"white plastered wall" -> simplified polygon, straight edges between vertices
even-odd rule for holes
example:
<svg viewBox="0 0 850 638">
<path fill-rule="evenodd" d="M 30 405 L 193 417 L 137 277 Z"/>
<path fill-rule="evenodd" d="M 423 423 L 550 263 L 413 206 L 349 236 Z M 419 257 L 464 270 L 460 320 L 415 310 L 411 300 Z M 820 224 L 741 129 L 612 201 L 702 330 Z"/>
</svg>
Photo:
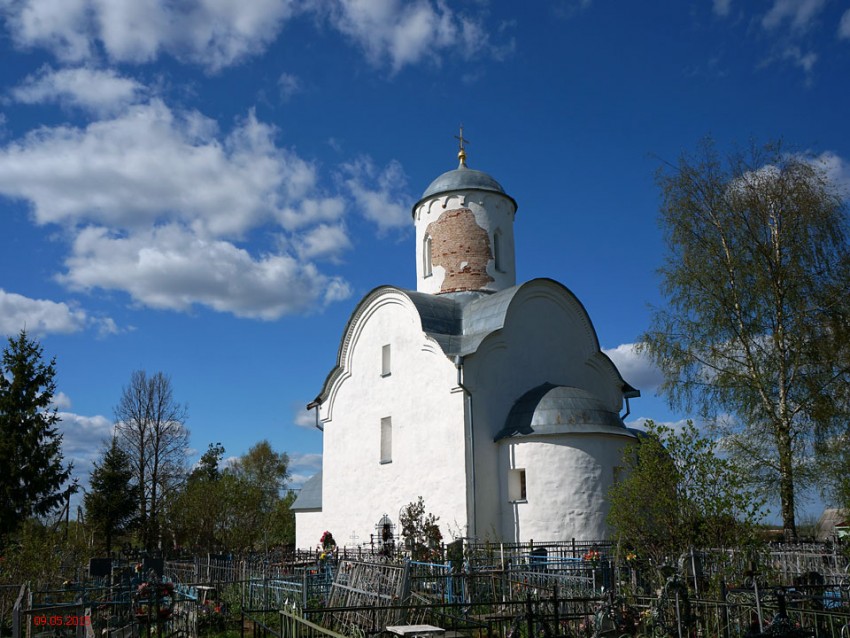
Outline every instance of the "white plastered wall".
<svg viewBox="0 0 850 638">
<path fill-rule="evenodd" d="M 535 280 L 521 286 L 510 305 L 503 328 L 485 339 L 474 355 L 467 356 L 465 362 L 465 382 L 472 392 L 476 467 L 476 535 L 480 538 L 509 539 L 513 533 L 513 526 L 505 525 L 506 511 L 513 508 L 508 501 L 506 456 L 500 454 L 500 444 L 494 443 L 494 437 L 502 428 L 513 404 L 527 391 L 544 383 L 578 387 L 591 392 L 615 413 L 622 409 L 621 381 L 612 363 L 599 352 L 595 334 L 585 311 L 574 297 L 555 282 L 544 280 Z M 619 459 L 619 442 L 609 439 L 613 444 L 610 459 Z M 569 462 L 570 451 L 559 450 L 560 462 Z M 555 537 L 545 538 L 538 536 L 541 541 L 573 537 L 562 532 Z M 552 462 L 552 456 L 534 461 L 535 466 Z M 582 474 L 568 479 L 585 481 L 586 476 Z"/>
<path fill-rule="evenodd" d="M 323 505 L 320 517 L 307 519 L 304 532 L 298 528 L 298 546 L 313 546 L 326 528 L 342 543 L 367 542 L 384 513 L 398 526 L 399 510 L 422 495 L 427 512 L 438 516 L 444 538 L 450 539 L 466 526 L 463 395 L 456 387 L 456 369 L 437 344 L 423 333 L 418 313 L 409 298 L 399 291 L 388 290 L 371 301 L 352 325 L 351 340 L 344 356 L 342 375 L 331 385 L 328 399 L 320 407 L 320 420 L 323 425 Z M 380 462 L 381 418 L 392 418 L 392 462 Z M 391 344 L 391 375 L 382 378 L 382 346 Z"/>
<path fill-rule="evenodd" d="M 608 537 L 609 531 L 606 520 L 609 508 L 606 496 L 608 490 L 613 483 L 615 468 L 622 466 L 622 456 L 625 446 L 634 443 L 633 437 L 585 434 L 507 439 L 499 444 L 499 463 L 504 468 L 526 470 L 526 502 L 510 502 L 503 496 L 505 502 L 502 508 L 501 527 L 505 539 L 517 542 L 581 539 L 586 540 L 600 540 Z M 508 495 L 507 472 L 500 475 L 500 494 Z"/>
<path fill-rule="evenodd" d="M 321 511 L 302 511 L 295 513 L 296 525 L 296 532 L 295 547 L 301 549 L 310 549 L 319 545 L 319 540 L 324 530 Z"/>
</svg>

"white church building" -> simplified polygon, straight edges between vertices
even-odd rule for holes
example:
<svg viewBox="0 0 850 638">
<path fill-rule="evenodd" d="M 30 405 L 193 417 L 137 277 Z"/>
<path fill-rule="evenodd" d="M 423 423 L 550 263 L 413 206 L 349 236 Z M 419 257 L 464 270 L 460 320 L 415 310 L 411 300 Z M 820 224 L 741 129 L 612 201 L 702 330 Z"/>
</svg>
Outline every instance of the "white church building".
<svg viewBox="0 0 850 638">
<path fill-rule="evenodd" d="M 296 545 L 303 548 L 316 546 L 324 530 L 331 531 L 339 543 L 368 541 L 385 515 L 396 526 L 401 509 L 421 496 L 427 512 L 437 515 L 444 539 L 465 538 L 508 542 L 605 539 L 608 535 L 606 493 L 621 468 L 623 449 L 637 439 L 620 415 L 628 410 L 628 399 L 639 396 L 602 351 L 594 328 L 581 302 L 561 282 L 540 278 L 517 285 L 513 227 L 518 204 L 490 174 L 468 168 L 462 146 L 459 167 L 435 178 L 411 211 L 416 232 L 416 291 L 386 285 L 373 289 L 356 306 L 343 333 L 335 364 L 316 399 L 307 407 L 316 410 L 316 424 L 323 434 L 323 469 L 305 483 L 292 507 L 296 517 Z"/>
</svg>

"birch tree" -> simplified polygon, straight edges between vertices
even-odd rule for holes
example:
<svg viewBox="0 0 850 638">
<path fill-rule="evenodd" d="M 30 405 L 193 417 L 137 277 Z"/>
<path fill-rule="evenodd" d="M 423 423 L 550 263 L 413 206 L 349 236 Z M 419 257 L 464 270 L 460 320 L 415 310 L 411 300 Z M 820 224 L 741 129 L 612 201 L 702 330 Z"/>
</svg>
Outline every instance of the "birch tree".
<svg viewBox="0 0 850 638">
<path fill-rule="evenodd" d="M 668 248 L 660 275 L 667 306 L 655 309 L 650 328 L 642 338 L 645 349 L 666 376 L 662 389 L 675 407 L 698 410 L 706 418 L 722 416 L 728 449 L 746 458 L 752 481 L 780 499 L 783 527 L 789 540 L 796 537 L 795 507 L 799 487 L 812 480 L 813 457 L 822 443 L 835 437 L 848 421 L 850 286 L 846 205 L 837 184 L 830 180 L 829 166 L 811 155 L 787 152 L 778 142 L 721 158 L 710 139 L 695 156 L 683 156 L 677 164 L 664 167 L 657 176 L 662 198 L 660 220 Z"/>
<path fill-rule="evenodd" d="M 161 534 L 163 504 L 172 491 L 181 481 L 184 475 L 189 433 L 185 425 L 187 417 L 187 408 L 174 400 L 170 377 L 160 372 L 149 376 L 145 371 L 137 370 L 132 373 L 129 384 L 123 388 L 122 395 L 114 411 L 118 443 L 131 459 L 136 483 L 139 487 L 139 523 L 142 545 L 151 551 L 159 546 Z"/>
</svg>

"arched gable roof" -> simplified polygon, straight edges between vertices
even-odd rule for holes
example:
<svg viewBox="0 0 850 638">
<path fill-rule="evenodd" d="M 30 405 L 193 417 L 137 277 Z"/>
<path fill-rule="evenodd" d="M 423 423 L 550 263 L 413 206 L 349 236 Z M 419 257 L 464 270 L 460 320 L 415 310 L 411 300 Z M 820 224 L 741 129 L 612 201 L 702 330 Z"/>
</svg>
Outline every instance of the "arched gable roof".
<svg viewBox="0 0 850 638">
<path fill-rule="evenodd" d="M 379 286 L 368 293 L 356 306 L 345 327 L 338 351 L 335 366 L 328 375 L 318 396 L 307 407 L 311 409 L 324 402 L 329 396 L 332 386 L 344 374 L 344 363 L 359 321 L 380 298 L 387 295 L 402 296 L 412 304 L 419 316 L 423 332 L 437 343 L 448 358 L 473 355 L 486 337 L 503 328 L 510 309 L 518 295 L 524 297 L 545 291 L 563 296 L 564 301 L 575 309 L 597 354 L 616 374 L 622 383 L 622 390 L 625 396 L 632 397 L 639 396 L 639 392 L 624 381 L 613 363 L 601 350 L 596 332 L 584 306 L 568 288 L 559 282 L 548 278 L 539 278 L 493 293 L 454 293 L 438 295 L 407 290 L 392 286 Z"/>
</svg>

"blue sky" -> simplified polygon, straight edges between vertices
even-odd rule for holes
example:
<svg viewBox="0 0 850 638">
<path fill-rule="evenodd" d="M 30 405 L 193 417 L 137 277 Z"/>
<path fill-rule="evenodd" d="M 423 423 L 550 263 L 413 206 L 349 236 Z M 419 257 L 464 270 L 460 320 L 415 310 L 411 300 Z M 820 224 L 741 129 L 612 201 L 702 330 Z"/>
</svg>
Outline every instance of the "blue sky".
<svg viewBox="0 0 850 638">
<path fill-rule="evenodd" d="M 376 285 L 416 286 L 411 206 L 435 176 L 456 166 L 456 132 L 463 122 L 471 167 L 491 173 L 519 203 L 516 231 L 518 280 L 552 276 L 574 290 L 588 310 L 603 346 L 644 397 L 632 402 L 632 416 L 675 422 L 689 415 L 671 412 L 654 392 L 660 377 L 631 347 L 648 325 L 651 304 L 661 304 L 655 272 L 663 258 L 654 171 L 711 134 L 722 148 L 778 138 L 824 158 L 835 180 L 850 184 L 850 4 L 833 0 L 722 0 L 613 3 L 599 0 L 536 2 L 345 0 L 0 0 L 0 333 L 14 336 L 24 325 L 56 359 L 66 455 L 85 476 L 111 428 L 113 407 L 134 369 L 169 373 L 177 399 L 188 404 L 192 446 L 197 454 L 219 441 L 232 456 L 264 438 L 291 455 L 294 486 L 317 470 L 322 441 L 304 407 L 318 392 L 333 363 L 342 330 L 355 303 Z"/>
</svg>

